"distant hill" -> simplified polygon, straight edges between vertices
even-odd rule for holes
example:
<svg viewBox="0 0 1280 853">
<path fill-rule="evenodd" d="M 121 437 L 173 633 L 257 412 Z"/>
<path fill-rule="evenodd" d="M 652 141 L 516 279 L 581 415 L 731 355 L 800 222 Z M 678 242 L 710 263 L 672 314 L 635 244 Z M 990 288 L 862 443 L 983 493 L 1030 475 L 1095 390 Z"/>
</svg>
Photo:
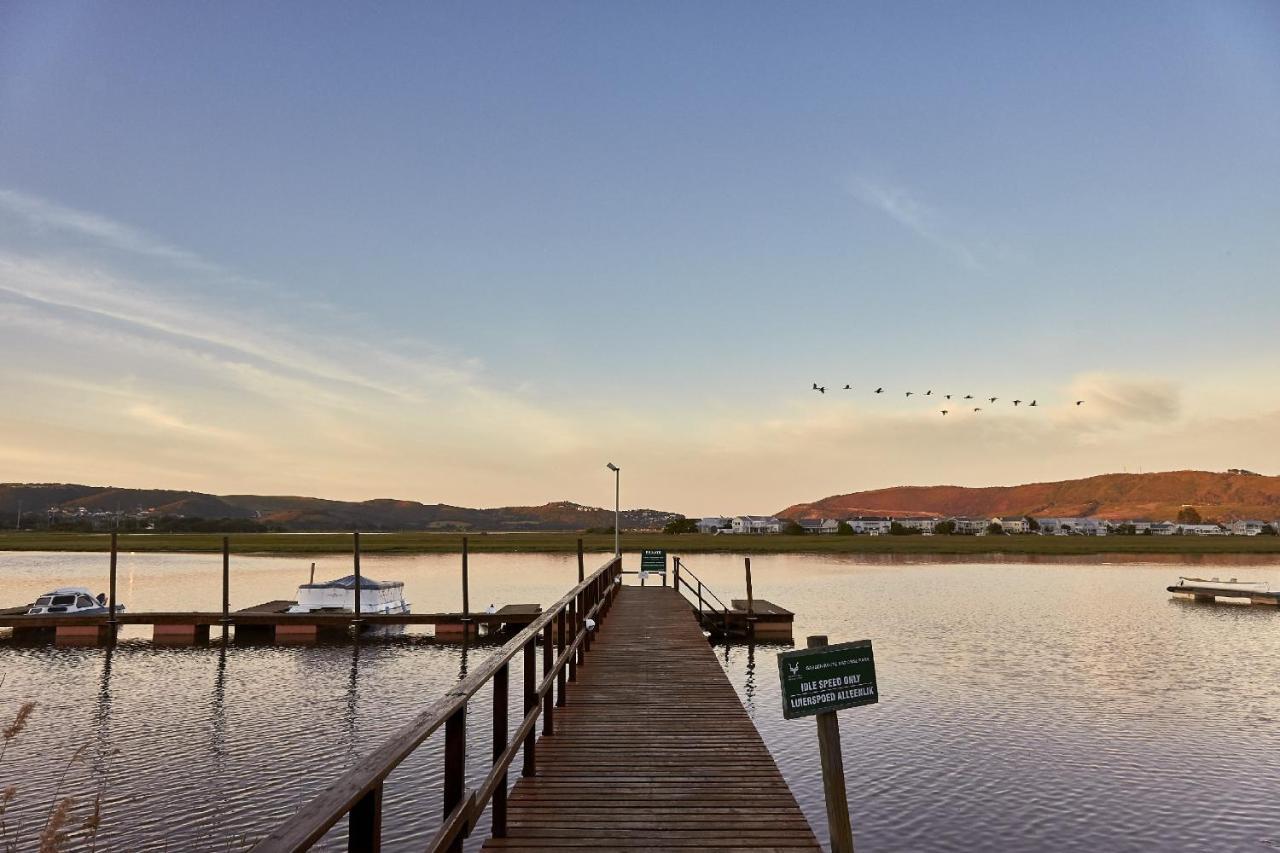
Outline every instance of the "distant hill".
<svg viewBox="0 0 1280 853">
<path fill-rule="evenodd" d="M 214 495 L 185 491 L 128 489 L 68 484 L 8 484 L 0 484 L 0 526 L 12 526 L 21 505 L 24 515 L 45 517 L 52 508 L 68 514 L 118 513 L 133 516 L 182 516 L 190 518 L 251 520 L 287 530 L 314 531 L 364 529 L 392 530 L 571 531 L 614 526 L 614 510 L 561 501 L 538 506 L 520 506 L 480 509 L 388 499 L 349 502 L 297 496 Z M 622 511 L 623 529 L 657 529 L 680 515 L 646 508 Z"/>
<path fill-rule="evenodd" d="M 1173 520 L 1183 505 L 1193 505 L 1204 518 L 1226 521 L 1244 518 L 1271 520 L 1280 517 L 1280 478 L 1243 472 L 1176 471 L 1139 474 L 1109 474 L 1075 480 L 1021 485 L 976 488 L 953 486 L 905 486 L 831 496 L 811 503 L 796 504 L 777 513 L 781 517 L 796 519 L 831 518 L 878 514 L 908 514 L 983 517 L 1002 515 L 1062 516 L 1093 516 L 1111 520 L 1128 519 Z"/>
</svg>

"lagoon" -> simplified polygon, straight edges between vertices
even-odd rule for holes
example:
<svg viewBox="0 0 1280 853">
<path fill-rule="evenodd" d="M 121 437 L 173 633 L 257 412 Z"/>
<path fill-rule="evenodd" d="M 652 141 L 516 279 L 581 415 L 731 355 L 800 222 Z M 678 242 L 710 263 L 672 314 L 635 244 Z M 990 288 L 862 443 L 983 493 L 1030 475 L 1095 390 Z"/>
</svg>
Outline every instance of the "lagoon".
<svg viewBox="0 0 1280 853">
<path fill-rule="evenodd" d="M 1280 844 L 1280 689 L 1280 615 L 1274 608 L 1196 604 L 1170 598 L 1164 587 L 1186 572 L 1280 580 L 1275 557 L 977 557 L 771 554 L 752 557 L 755 593 L 796 611 L 796 639 L 822 632 L 834 642 L 870 638 L 875 644 L 880 703 L 840 713 L 855 839 L 860 851 L 1058 850 L 1074 851 L 1267 849 Z M 238 850 L 284 819 L 324 783 L 445 691 L 487 648 L 438 643 L 427 633 L 305 647 L 247 646 L 153 647 L 146 628 L 129 629 L 116 649 L 19 646 L 0 639 L 0 723 L 7 725 L 21 701 L 38 702 L 27 729 L 14 739 L 0 764 L 0 783 L 19 787 L 6 823 L 21 823 L 28 844 L 49 810 L 59 780 L 82 808 L 103 792 L 100 850 Z M 813 720 L 783 721 L 774 656 L 789 645 L 718 645 L 720 660 L 820 838 L 827 832 Z M 218 609 L 221 593 L 218 557 L 186 554 L 121 554 L 120 597 L 131 609 Z M 472 606 L 554 600 L 577 579 L 572 555 L 473 554 L 470 570 Z M 437 787 L 442 743 L 437 735 L 390 778 L 385 815 L 387 850 L 415 849 L 438 823 Z M 21 603 L 58 584 L 105 588 L 105 559 L 99 554 L 0 553 L 5 605 Z M 317 580 L 346 574 L 345 557 L 238 557 L 233 558 L 232 608 L 291 596 L 315 559 Z M 406 581 L 406 595 L 418 611 L 459 609 L 460 596 L 456 555 L 365 556 L 367 576 Z M 732 554 L 699 554 L 685 560 L 722 598 L 743 596 L 742 558 Z M 487 741 L 487 700 L 472 704 L 469 769 L 479 771 Z M 323 848 L 343 848 L 338 828 Z"/>
</svg>

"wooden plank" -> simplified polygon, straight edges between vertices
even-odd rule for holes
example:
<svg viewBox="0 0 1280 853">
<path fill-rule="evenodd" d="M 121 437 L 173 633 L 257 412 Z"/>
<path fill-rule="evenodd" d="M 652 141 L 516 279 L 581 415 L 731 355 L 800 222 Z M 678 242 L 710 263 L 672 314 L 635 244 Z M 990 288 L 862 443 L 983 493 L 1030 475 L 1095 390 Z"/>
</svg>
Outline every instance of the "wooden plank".
<svg viewBox="0 0 1280 853">
<path fill-rule="evenodd" d="M 507 836 L 487 839 L 484 849 L 541 850 L 716 851 L 821 850 L 809 825 L 684 600 L 670 586 L 623 587 L 570 690 L 567 707 L 556 709 L 554 735 L 538 741 L 537 775 L 520 779 L 512 790 L 508 805 Z"/>
</svg>

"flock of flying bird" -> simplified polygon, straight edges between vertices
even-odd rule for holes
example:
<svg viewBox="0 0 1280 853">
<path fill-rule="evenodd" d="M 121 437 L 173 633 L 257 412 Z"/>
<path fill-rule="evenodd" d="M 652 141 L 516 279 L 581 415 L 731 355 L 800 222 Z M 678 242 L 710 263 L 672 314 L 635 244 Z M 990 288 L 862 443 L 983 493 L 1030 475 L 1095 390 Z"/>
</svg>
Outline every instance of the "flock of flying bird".
<svg viewBox="0 0 1280 853">
<path fill-rule="evenodd" d="M 1037 407 L 1037 400 L 1033 399 L 1028 402 L 1018 399 L 1011 400 L 1013 406 L 1017 407 L 1025 403 L 1030 407 Z M 934 392 L 930 388 L 923 395 L 919 395 L 912 391 L 905 391 L 905 397 L 917 396 L 932 397 Z M 812 390 L 825 395 L 827 388 L 815 382 L 812 386 Z M 971 393 L 958 398 L 958 405 L 963 404 L 962 401 L 971 401 L 976 399 Z M 994 404 L 1002 398 L 994 396 L 985 398 L 989 404 Z M 950 394 L 938 395 L 948 401 L 952 400 L 954 395 Z M 983 411 L 983 406 L 973 406 L 972 411 L 976 413 Z M 940 414 L 944 416 L 948 415 L 952 410 L 948 409 L 941 409 Z M 884 388 L 878 387 L 874 391 L 875 395 L 884 393 Z M 855 390 L 847 383 L 841 390 L 850 391 Z M 1076 400 L 1074 406 L 1081 406 L 1085 400 Z"/>
</svg>

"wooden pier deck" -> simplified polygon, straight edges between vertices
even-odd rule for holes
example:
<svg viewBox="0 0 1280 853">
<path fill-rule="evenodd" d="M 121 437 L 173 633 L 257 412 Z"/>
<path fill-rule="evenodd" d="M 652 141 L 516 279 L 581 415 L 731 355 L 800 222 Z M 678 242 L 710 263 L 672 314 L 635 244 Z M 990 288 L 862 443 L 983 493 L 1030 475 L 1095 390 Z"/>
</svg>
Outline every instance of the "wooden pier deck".
<svg viewBox="0 0 1280 853">
<path fill-rule="evenodd" d="M 813 832 L 698 625 L 688 603 L 671 587 L 621 587 L 608 619 L 579 672 L 566 706 L 556 710 L 555 734 L 538 741 L 538 775 L 521 778 L 509 795 L 506 837 L 486 840 L 487 850 L 769 851 L 821 850 Z"/>
</svg>

